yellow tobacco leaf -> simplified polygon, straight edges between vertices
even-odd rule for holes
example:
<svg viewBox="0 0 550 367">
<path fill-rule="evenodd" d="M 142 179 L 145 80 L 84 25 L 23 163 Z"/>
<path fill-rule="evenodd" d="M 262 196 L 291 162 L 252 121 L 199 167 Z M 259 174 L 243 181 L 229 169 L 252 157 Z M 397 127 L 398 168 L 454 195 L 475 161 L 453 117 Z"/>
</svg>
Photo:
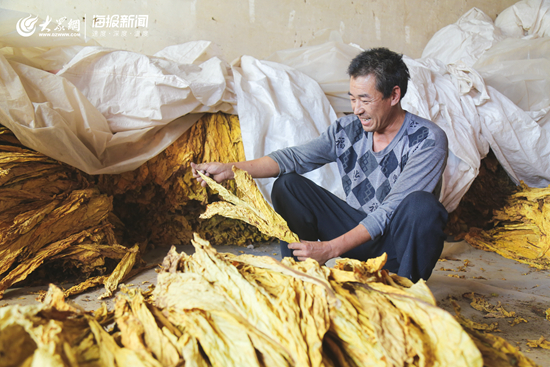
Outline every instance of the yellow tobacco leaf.
<svg viewBox="0 0 550 367">
<path fill-rule="evenodd" d="M 218 328 L 223 328 L 240 339 L 238 328 L 231 332 L 220 318 L 222 312 L 241 325 L 241 333 L 246 332 L 252 340 L 255 348 L 259 348 L 258 334 L 279 346 L 278 351 L 287 351 L 294 364 L 315 366 L 326 365 L 371 365 L 375 366 L 402 365 L 418 359 L 427 365 L 435 363 L 474 366 L 480 365 L 479 354 L 460 327 L 446 312 L 416 298 L 415 294 L 421 294 L 431 302 L 434 298 L 423 295 L 429 289 L 422 283 L 412 292 L 382 271 L 376 279 L 368 275 L 370 271 L 379 272 L 385 258 L 374 261 L 375 266 L 351 262 L 343 262 L 345 270 L 325 268 L 314 261 L 296 262 L 288 258 L 279 264 L 275 259 L 245 255 L 219 254 L 204 241 L 194 238 L 195 253 L 189 256 L 171 251 L 162 267 L 169 271 L 159 274 L 158 286 L 154 293 L 155 305 L 173 310 L 168 316 L 171 322 L 180 325 L 179 329 L 189 330 L 215 361 L 235 360 L 227 346 L 229 342 L 223 338 L 214 340 L 209 337 L 220 333 Z M 454 335 L 453 340 L 462 340 L 456 353 L 449 353 L 447 346 L 436 341 L 446 339 L 441 335 Z M 273 350 L 264 346 L 261 353 L 264 360 L 274 358 Z M 335 278 L 350 280 L 343 283 L 334 282 L 333 271 L 337 273 L 349 272 L 351 277 L 339 275 Z M 354 274 L 353 267 L 361 279 L 374 279 L 367 283 L 360 283 Z M 252 357 L 247 365 L 256 365 Z M 339 302 L 329 301 L 335 295 Z M 396 306 L 401 301 L 405 306 Z"/>
<path fill-rule="evenodd" d="M 215 366 L 262 366 L 259 360 L 254 343 L 253 338 L 247 334 L 239 321 L 227 313 L 214 311 L 208 312 L 198 309 L 170 313 L 169 317 L 173 322 L 179 326 L 183 326 L 188 333 L 199 342 L 204 351 L 208 356 L 208 360 Z M 279 361 L 281 366 L 289 366 L 289 362 Z M 260 347 L 259 350 L 264 349 Z"/>
<path fill-rule="evenodd" d="M 451 274 L 447 274 L 448 277 L 459 278 L 459 279 L 463 279 L 466 277 L 463 275 Z"/>
<path fill-rule="evenodd" d="M 115 306 L 115 316 L 117 324 L 121 331 L 121 341 L 122 345 L 138 354 L 145 360 L 158 361 L 164 366 L 174 366 L 182 362 L 179 353 L 168 337 L 159 328 L 153 316 L 148 309 L 140 292 L 132 292 L 129 300 L 124 297 L 118 297 Z"/>
<path fill-rule="evenodd" d="M 182 359 L 175 345 L 173 345 L 169 336 L 172 332 L 168 330 L 161 330 L 159 327 L 155 318 L 147 306 L 141 292 L 132 292 L 130 295 L 130 300 L 129 305 L 134 316 L 143 325 L 144 331 L 143 335 L 145 344 L 151 351 L 157 360 L 161 362 L 164 365 L 175 365 Z"/>
<path fill-rule="evenodd" d="M 99 299 L 107 298 L 111 296 L 113 292 L 117 289 L 119 283 L 132 269 L 136 262 L 136 260 L 139 254 L 139 245 L 137 244 L 130 249 L 124 257 L 119 263 L 104 284 L 106 292 L 99 297 Z"/>
<path fill-rule="evenodd" d="M 467 319 L 466 318 L 464 324 L 468 327 L 474 330 L 482 331 L 487 332 L 500 332 L 498 322 L 494 322 L 490 324 L 484 323 L 475 322 L 471 320 Z"/>
<path fill-rule="evenodd" d="M 77 358 L 71 346 L 73 341 L 81 338 L 87 323 L 83 316 L 77 308 L 68 305 L 64 302 L 62 291 L 50 284 L 46 303 L 41 305 L 11 306 L 0 309 L 0 352 L 2 356 L 0 364 L 8 366 L 15 365 L 35 365 L 56 366 L 77 365 Z"/>
<path fill-rule="evenodd" d="M 78 233 L 60 241 L 55 242 L 37 252 L 35 256 L 20 263 L 4 277 L 0 281 L 0 298 L 2 298 L 5 290 L 13 284 L 26 278 L 28 274 L 29 274 L 37 268 L 48 258 L 60 252 L 86 236 L 89 232 L 85 231 L 84 233 Z"/>
<path fill-rule="evenodd" d="M 100 308 L 96 309 L 93 313 L 94 318 L 102 325 L 110 323 L 114 317 L 114 311 L 109 311 L 105 302 L 102 302 Z"/>
<path fill-rule="evenodd" d="M 525 318 L 521 317 L 517 317 L 515 319 L 510 322 L 509 322 L 511 327 L 512 326 L 518 325 L 518 324 L 523 322 L 526 323 L 528 322 Z"/>
<path fill-rule="evenodd" d="M 348 270 L 334 269 L 338 273 L 348 272 L 352 277 L 332 276 L 333 270 L 312 261 L 296 262 L 289 257 L 280 262 L 250 255 L 238 256 L 218 253 L 205 241 L 195 237 L 194 244 L 196 249 L 193 255 L 179 254 L 173 249 L 169 252 L 158 275 L 158 285 L 153 294 L 153 301 L 146 299 L 139 290 L 130 290 L 118 296 L 113 313 L 103 304 L 92 316 L 64 302 L 60 289 L 50 288 L 44 304 L 31 306 L 9 306 L 0 308 L 0 352 L 12 362 L 27 365 L 64 366 L 68 365 L 157 367 L 182 365 L 207 366 L 386 366 L 418 365 L 423 366 L 511 366 L 511 361 L 517 361 L 517 366 L 535 366 L 532 362 L 503 340 L 488 334 L 481 334 L 464 325 L 464 330 L 447 312 L 434 306 L 426 295 L 429 290 L 422 281 L 412 285 L 380 269 L 378 281 L 365 274 L 380 268 L 352 262 L 343 262 Z M 364 283 L 355 278 L 356 273 L 368 281 Z M 453 340 L 453 349 L 448 347 L 448 340 Z M 118 328 L 107 327 L 115 322 Z M 339 283 L 336 279 L 351 279 Z M 546 345 L 543 339 L 537 345 Z"/>
<path fill-rule="evenodd" d="M 500 301 L 495 305 L 494 305 L 487 301 L 484 297 L 480 297 L 472 296 L 472 302 L 470 303 L 471 307 L 477 310 L 482 311 L 488 313 L 483 317 L 490 318 L 509 318 L 516 317 L 515 311 L 510 311 L 505 310 Z"/>
<path fill-rule="evenodd" d="M 528 339 L 526 344 L 530 347 L 537 348 L 549 349 L 550 351 L 550 341 L 546 340 L 543 335 L 537 340 L 530 340 Z"/>
<path fill-rule="evenodd" d="M 327 274 L 317 262 L 309 259 L 296 265 L 292 259 L 288 258 L 281 262 L 269 257 L 260 257 L 248 255 L 237 256 L 226 254 L 225 259 L 236 265 L 242 275 L 251 283 L 260 285 L 272 298 L 280 300 L 274 304 L 280 304 L 279 318 L 286 320 L 296 319 L 302 335 L 308 346 L 308 353 L 310 362 L 312 366 L 322 365 L 323 357 L 322 345 L 323 337 L 328 329 L 330 322 L 328 309 L 332 306 L 339 307 L 339 303 L 334 292 L 327 279 Z M 296 302 L 283 302 L 288 299 L 294 299 Z M 322 298 L 326 302 L 319 302 Z"/>
<path fill-rule="evenodd" d="M 162 246 L 189 244 L 195 231 L 214 245 L 239 244 L 244 245 L 256 242 L 265 242 L 271 239 L 246 223 L 221 217 L 217 217 L 207 220 L 199 220 L 199 216 L 213 194 L 199 183 L 193 176 L 189 163 L 214 162 L 239 162 L 245 159 L 238 116 L 221 113 L 205 114 L 179 138 L 158 155 L 135 170 L 115 175 L 102 175 L 99 179 L 99 187 L 101 191 L 117 197 L 116 213 L 138 236 L 149 238 L 149 243 Z M 228 181 L 226 187 L 233 191 L 235 185 L 233 181 Z"/>
<path fill-rule="evenodd" d="M 289 353 L 298 365 L 307 364 L 309 359 L 304 338 L 295 317 L 284 317 L 289 313 L 296 312 L 281 305 L 281 302 L 289 302 L 293 297 L 285 297 L 281 299 L 271 297 L 260 285 L 248 282 L 239 272 L 235 266 L 223 259 L 207 242 L 197 237 L 192 243 L 195 247 L 195 253 L 193 257 L 200 265 L 203 270 L 202 274 L 206 280 L 215 282 L 216 287 L 222 287 L 231 291 L 231 299 L 239 313 L 248 315 L 249 322 L 262 332 L 282 345 Z M 289 287 L 287 291 L 292 294 L 293 290 Z M 278 320 L 289 320 L 283 323 Z"/>
<path fill-rule="evenodd" d="M 298 236 L 291 232 L 283 218 L 266 202 L 251 176 L 245 171 L 233 167 L 235 179 L 240 197 L 238 197 L 212 179 L 198 172 L 211 189 L 216 190 L 226 202 L 216 202 L 208 205 L 206 211 L 199 217 L 205 219 L 217 215 L 244 221 L 256 227 L 263 233 L 280 239 L 289 243 L 295 242 L 299 242 Z"/>
<path fill-rule="evenodd" d="M 78 284 L 71 287 L 64 292 L 65 297 L 69 297 L 73 295 L 79 294 L 87 289 L 102 285 L 109 279 L 109 275 L 99 276 L 90 278 Z"/>
<path fill-rule="evenodd" d="M 78 309 L 70 305 L 65 302 L 65 297 L 63 293 L 59 288 L 54 285 L 50 284 L 49 288 L 44 298 L 43 303 L 49 307 L 54 308 L 59 311 L 72 312 L 78 312 Z"/>
<path fill-rule="evenodd" d="M 93 335 L 99 351 L 99 366 L 115 367 L 122 366 L 145 367 L 161 367 L 162 365 L 157 361 L 152 358 L 146 358 L 143 354 L 139 354 L 130 349 L 119 346 L 112 336 L 103 329 L 103 328 L 93 317 L 87 316 L 89 327 Z"/>
<path fill-rule="evenodd" d="M 319 264 L 315 261 L 311 259 L 297 263 L 293 260 L 289 258 L 281 262 L 271 257 L 264 256 L 262 257 L 250 255 L 243 255 L 237 256 L 230 254 L 224 254 L 225 258 L 233 263 L 240 263 L 260 269 L 267 269 L 280 274 L 292 277 L 295 277 L 305 282 L 314 284 L 323 287 L 327 293 L 329 300 L 336 302 L 335 295 L 328 281 L 325 273 Z"/>
<path fill-rule="evenodd" d="M 540 269 L 550 269 L 550 223 L 548 219 L 550 215 L 550 188 L 530 188 L 521 182 L 520 190 L 509 197 L 507 204 L 503 209 L 495 211 L 493 219 L 495 225 L 493 229 L 485 231 L 473 227 L 465 238 L 472 246 L 488 251 L 494 251 L 505 257 L 521 262 Z"/>
<path fill-rule="evenodd" d="M 161 272 L 158 277 L 158 284 L 154 292 L 155 304 L 163 309 L 171 310 L 167 315 L 170 322 L 191 336 L 191 340 L 184 339 L 188 349 L 193 349 L 193 340 L 200 340 L 202 347 L 215 355 L 210 357 L 218 359 L 231 358 L 241 360 L 241 356 L 226 357 L 240 352 L 238 349 L 233 351 L 227 348 L 227 341 L 213 339 L 219 332 L 212 334 L 213 330 L 227 330 L 225 326 L 232 319 L 231 323 L 240 324 L 240 330 L 237 334 L 233 331 L 232 337 L 246 344 L 246 339 L 249 338 L 267 365 L 280 366 L 287 366 L 294 365 L 288 352 L 281 343 L 271 337 L 273 332 L 266 333 L 261 330 L 270 330 L 269 325 L 273 322 L 280 322 L 276 319 L 270 318 L 274 311 L 265 307 L 249 307 L 242 303 L 241 297 L 246 298 L 236 289 L 216 286 L 198 273 L 176 271 L 178 272 Z M 165 269 L 175 269 L 174 265 L 168 264 L 179 264 L 183 267 L 200 267 L 204 264 L 209 270 L 209 275 L 213 272 L 219 276 L 223 276 L 224 272 L 218 272 L 209 264 L 184 254 L 177 255 L 172 251 L 171 260 L 166 259 L 163 264 Z M 259 330 L 256 317 L 268 323 L 266 327 Z M 220 320 L 223 325 L 211 325 L 212 320 Z M 232 271 L 227 273 L 238 278 L 237 274 Z M 235 364 L 226 360 L 222 365 Z M 249 363 L 253 365 L 255 358 L 251 358 Z M 278 325 L 273 328 L 278 329 L 284 326 Z M 260 293 L 257 297 L 264 299 Z M 228 263 L 229 270 L 233 267 Z M 184 358 L 189 360 L 189 355 Z"/>
</svg>

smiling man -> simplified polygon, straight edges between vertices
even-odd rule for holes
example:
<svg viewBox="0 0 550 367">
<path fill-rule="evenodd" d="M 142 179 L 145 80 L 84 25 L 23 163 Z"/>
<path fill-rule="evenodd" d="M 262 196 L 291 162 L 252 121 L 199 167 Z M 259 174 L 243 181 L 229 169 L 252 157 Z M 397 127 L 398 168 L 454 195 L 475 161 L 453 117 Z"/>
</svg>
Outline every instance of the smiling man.
<svg viewBox="0 0 550 367">
<path fill-rule="evenodd" d="M 377 48 L 362 52 L 349 64 L 350 88 L 349 93 L 353 114 L 338 119 L 320 136 L 302 145 L 279 150 L 256 160 L 226 164 L 217 163 L 191 164 L 195 175 L 199 179 L 195 171 L 202 170 L 219 182 L 232 177 L 231 165 L 248 171 L 255 178 L 278 177 L 273 186 L 272 201 L 275 209 L 288 223 L 290 228 L 302 239 L 299 243 L 281 243 L 282 256 L 293 256 L 300 261 L 310 257 L 322 264 L 337 256 L 366 260 L 387 253 L 388 260 L 384 268 L 415 281 L 429 278 L 442 250 L 445 237 L 444 230 L 447 220 L 447 212 L 438 199 L 448 151 L 446 134 L 435 124 L 401 109 L 401 101 L 407 90 L 409 73 L 401 55 L 384 48 Z M 346 196 L 345 202 L 301 175 L 331 162 L 337 162 Z"/>
</svg>

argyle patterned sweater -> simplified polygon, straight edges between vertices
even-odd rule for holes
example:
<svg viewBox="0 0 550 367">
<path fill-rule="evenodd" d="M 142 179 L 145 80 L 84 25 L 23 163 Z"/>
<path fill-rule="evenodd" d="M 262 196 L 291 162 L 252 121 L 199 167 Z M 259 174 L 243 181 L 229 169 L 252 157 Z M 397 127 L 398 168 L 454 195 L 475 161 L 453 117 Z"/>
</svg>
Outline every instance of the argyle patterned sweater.
<svg viewBox="0 0 550 367">
<path fill-rule="evenodd" d="M 365 212 L 366 216 L 361 222 L 366 228 L 373 239 L 382 235 L 401 201 L 410 193 L 416 191 L 427 191 L 438 195 L 441 188 L 442 175 L 446 165 L 448 150 L 447 138 L 443 130 L 432 122 L 407 112 L 404 122 L 396 136 L 386 148 L 379 152 L 373 152 L 373 133 L 365 132 L 357 116 L 347 115 L 337 120 L 324 132 L 318 137 L 304 144 L 275 151 L 268 155 L 278 163 L 280 171 L 279 175 L 292 172 L 302 174 L 313 170 L 331 162 L 337 162 L 347 202 L 352 207 Z"/>
</svg>

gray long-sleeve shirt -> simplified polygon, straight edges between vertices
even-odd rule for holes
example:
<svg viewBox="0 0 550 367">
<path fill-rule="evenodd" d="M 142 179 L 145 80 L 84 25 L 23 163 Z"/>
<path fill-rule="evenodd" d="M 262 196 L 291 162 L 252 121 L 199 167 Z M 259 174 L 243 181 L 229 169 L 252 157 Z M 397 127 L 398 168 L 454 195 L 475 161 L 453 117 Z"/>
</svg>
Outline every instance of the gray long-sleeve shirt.
<svg viewBox="0 0 550 367">
<path fill-rule="evenodd" d="M 345 116 L 337 120 L 320 136 L 304 144 L 275 151 L 268 155 L 277 162 L 281 174 L 293 172 L 301 174 L 311 171 L 328 163 L 336 161 L 340 172 L 347 203 L 354 208 L 364 211 L 367 215 L 361 222 L 366 228 L 373 239 L 382 235 L 401 201 L 410 193 L 416 191 L 434 192 L 438 196 L 448 153 L 448 142 L 444 131 L 432 122 L 407 112 L 404 122 L 398 133 L 387 147 L 378 153 L 373 151 L 373 133 L 364 132 L 359 119 L 354 115 Z"/>
</svg>

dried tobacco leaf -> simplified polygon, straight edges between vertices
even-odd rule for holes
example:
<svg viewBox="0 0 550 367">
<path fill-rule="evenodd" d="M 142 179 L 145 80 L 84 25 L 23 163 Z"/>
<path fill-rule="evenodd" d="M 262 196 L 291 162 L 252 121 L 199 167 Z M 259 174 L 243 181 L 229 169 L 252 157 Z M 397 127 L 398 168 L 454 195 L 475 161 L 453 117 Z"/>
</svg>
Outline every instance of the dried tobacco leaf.
<svg viewBox="0 0 550 367">
<path fill-rule="evenodd" d="M 499 326 L 498 322 L 494 322 L 490 324 L 484 323 L 475 322 L 471 320 L 467 319 L 464 319 L 464 325 L 471 329 L 478 331 L 489 332 L 500 332 L 502 331 L 498 328 Z"/>
<path fill-rule="evenodd" d="M 72 342 L 79 339 L 87 324 L 79 310 L 64 303 L 62 291 L 51 285 L 46 298 L 48 305 L 14 306 L 0 308 L 0 353 L 2 357 L 0 364 L 9 366 L 22 364 L 23 365 L 58 366 L 77 365 L 77 358 L 71 347 Z"/>
<path fill-rule="evenodd" d="M 90 243 L 106 243 L 110 237 L 106 234 L 110 229 L 109 225 L 104 224 L 112 208 L 111 198 L 101 194 L 95 189 L 74 190 L 64 198 L 54 199 L 36 209 L 36 202 L 29 205 L 21 205 L 11 208 L 0 215 L 0 231 L 2 235 L 0 239 L 0 272 L 4 277 L 0 286 L 0 297 L 4 290 L 11 285 L 26 278 L 43 263 L 60 254 L 72 246 L 86 241 Z"/>
<path fill-rule="evenodd" d="M 143 354 L 137 353 L 133 350 L 119 346 L 113 337 L 107 332 L 103 328 L 95 319 L 88 317 L 89 326 L 95 340 L 99 354 L 98 365 L 112 367 L 123 366 L 148 367 L 158 367 L 162 366 L 159 362 L 149 358 L 144 358 Z"/>
<path fill-rule="evenodd" d="M 148 309 L 141 294 L 137 293 L 129 300 L 124 297 L 118 297 L 115 308 L 115 316 L 118 326 L 121 331 L 121 343 L 127 348 L 134 351 L 145 360 L 149 361 L 153 364 L 159 363 L 163 366 L 173 366 L 177 364 L 181 357 L 176 348 L 169 339 L 158 326 L 153 316 Z"/>
<path fill-rule="evenodd" d="M 24 147 L 8 129 L 0 126 L 0 275 L 4 276 L 2 288 L 24 280 L 28 285 L 52 274 L 62 274 L 66 278 L 88 279 L 66 291 L 66 295 L 76 294 L 106 281 L 115 264 L 111 259 L 119 261 L 129 252 L 126 247 L 120 246 L 122 222 L 113 215 L 112 198 L 102 193 L 117 195 L 115 202 L 116 211 L 123 214 L 128 225 L 126 242 L 147 242 L 159 244 L 188 243 L 194 231 L 198 231 L 215 243 L 235 243 L 241 245 L 269 240 L 267 236 L 247 224 L 227 219 L 198 220 L 199 213 L 203 211 L 208 197 L 207 191 L 192 177 L 189 161 L 236 161 L 245 160 L 238 117 L 219 113 L 207 114 L 170 147 L 135 171 L 119 175 L 104 175 L 99 178 L 99 191 L 92 189 L 93 179 L 73 168 Z M 84 235 L 100 225 L 104 229 L 91 235 Z"/>
<path fill-rule="evenodd" d="M 494 228 L 489 230 L 481 230 L 477 228 L 472 228 L 465 238 L 473 246 L 484 250 L 496 252 L 507 258 L 528 264 L 539 269 L 550 269 L 550 221 L 550 188 L 529 188 L 522 182 L 520 186 L 520 190 L 509 197 L 507 205 L 501 210 L 495 211 L 492 221 L 496 224 Z"/>
<path fill-rule="evenodd" d="M 99 276 L 90 278 L 68 289 L 64 293 L 65 297 L 69 297 L 73 295 L 79 294 L 90 288 L 96 287 L 97 286 L 102 285 L 106 282 L 110 275 L 105 275 L 103 276 Z"/>
<path fill-rule="evenodd" d="M 537 340 L 530 340 L 528 339 L 526 344 L 530 347 L 537 348 L 549 349 L 550 351 L 550 341 L 546 340 L 543 335 Z"/>
<path fill-rule="evenodd" d="M 320 266 L 314 261 L 296 262 L 286 258 L 281 264 L 275 260 L 246 255 L 217 254 L 207 243 L 197 238 L 193 241 L 196 251 L 191 257 L 171 251 L 163 266 L 167 271 L 159 274 L 157 287 L 154 293 L 155 305 L 172 310 L 169 319 L 181 323 L 195 310 L 202 310 L 202 316 L 212 320 L 214 312 L 222 312 L 243 325 L 240 332 L 250 334 L 255 328 L 287 352 L 294 364 L 315 366 L 326 365 L 381 365 L 408 365 L 420 360 L 423 365 L 435 364 L 461 366 L 481 366 L 482 361 L 478 350 L 450 315 L 437 307 L 427 287 L 422 283 L 415 284 L 413 290 L 399 284 L 382 269 L 385 259 L 372 261 L 370 265 L 348 262 L 347 270 L 333 269 Z M 206 352 L 210 360 L 232 364 L 228 359 L 231 355 L 212 355 L 208 346 Z M 449 352 L 446 341 L 448 337 L 456 340 L 458 347 Z M 202 332 L 196 331 L 195 337 L 202 343 L 211 343 Z M 359 283 L 357 278 L 373 280 L 366 283 Z M 415 297 L 421 295 L 432 304 Z M 340 283 L 332 279 L 347 279 Z M 194 322 L 201 324 L 200 319 L 193 318 Z M 227 345 L 217 346 L 227 351 Z"/>
<path fill-rule="evenodd" d="M 263 233 L 289 243 L 299 242 L 298 236 L 289 229 L 285 220 L 266 202 L 251 176 L 245 171 L 239 169 L 233 166 L 235 180 L 238 190 L 239 197 L 238 197 L 212 179 L 199 172 L 199 174 L 212 190 L 216 190 L 225 201 L 214 202 L 208 205 L 206 210 L 199 218 L 206 219 L 218 215 L 234 219 L 238 219 L 250 224 L 257 228 Z"/>
<path fill-rule="evenodd" d="M 117 289 L 119 282 L 128 274 L 129 274 L 135 264 L 137 259 L 139 255 L 139 245 L 137 244 L 132 247 L 118 264 L 104 284 L 106 292 L 98 298 L 101 299 L 111 297 L 113 292 Z"/>
<path fill-rule="evenodd" d="M 112 214 L 112 199 L 94 189 L 90 178 L 78 170 L 25 147 L 17 139 L 8 129 L 0 126 L 0 276 L 0 299 L 6 288 L 16 283 L 22 285 L 40 281 L 60 281 L 72 276 L 85 277 L 106 271 L 105 258 L 113 255 L 109 248 L 114 247 L 126 253 L 127 249 L 119 245 L 113 230 L 113 223 L 120 224 Z M 124 254 L 114 257 L 121 259 Z"/>
<path fill-rule="evenodd" d="M 98 227 L 83 231 L 70 236 L 62 240 L 53 243 L 39 250 L 33 257 L 23 261 L 20 263 L 4 277 L 0 281 L 0 298 L 1 298 L 6 289 L 15 283 L 23 280 L 32 272 L 41 265 L 45 260 L 53 258 L 57 254 L 68 248 L 76 243 L 82 242 L 86 238 L 92 236 L 94 231 L 102 229 L 102 225 Z"/>
<path fill-rule="evenodd" d="M 510 321 L 510 326 L 514 326 L 517 325 L 521 323 L 526 323 L 528 322 L 525 318 L 521 317 L 517 317 L 513 319 L 515 320 Z"/>
<path fill-rule="evenodd" d="M 488 318 L 516 318 L 516 312 L 514 311 L 509 312 L 505 310 L 500 301 L 495 306 L 489 302 L 483 297 L 477 297 L 474 295 L 471 296 L 472 300 L 470 306 L 478 311 L 487 312 L 487 314 L 483 317 Z"/>
<path fill-rule="evenodd" d="M 282 263 L 271 258 L 217 253 L 208 243 L 197 237 L 194 242 L 197 251 L 191 256 L 171 250 L 164 260 L 153 300 L 147 299 L 138 290 L 118 295 L 114 312 L 109 312 L 104 304 L 92 316 L 64 302 L 63 292 L 51 286 L 42 306 L 8 306 L 0 309 L 0 350 L 11 362 L 30 365 L 149 366 L 312 366 L 482 366 L 535 366 L 531 361 L 502 339 L 464 327 L 472 339 L 447 312 L 436 307 L 432 296 L 423 281 L 413 285 L 382 269 L 385 258 L 367 263 L 342 261 L 343 269 L 331 269 L 312 261 L 296 262 L 288 257 Z M 114 321 L 118 328 L 104 328 Z M 357 279 L 370 279 L 364 283 Z M 450 340 L 454 348 L 447 347 Z"/>
<path fill-rule="evenodd" d="M 236 162 L 245 160 L 238 116 L 221 113 L 206 114 L 179 138 L 161 153 L 133 171 L 115 175 L 101 175 L 98 184 L 101 191 L 114 196 L 114 211 L 126 225 L 130 233 L 129 242 L 140 242 L 147 238 L 151 244 L 163 246 L 189 244 L 194 232 L 199 233 L 214 245 L 237 244 L 242 245 L 259 242 L 267 242 L 269 238 L 250 225 L 241 222 L 236 228 L 234 220 L 222 218 L 203 220 L 198 219 L 212 195 L 194 179 L 189 162 Z M 235 185 L 229 181 L 228 188 L 233 191 Z"/>
</svg>

